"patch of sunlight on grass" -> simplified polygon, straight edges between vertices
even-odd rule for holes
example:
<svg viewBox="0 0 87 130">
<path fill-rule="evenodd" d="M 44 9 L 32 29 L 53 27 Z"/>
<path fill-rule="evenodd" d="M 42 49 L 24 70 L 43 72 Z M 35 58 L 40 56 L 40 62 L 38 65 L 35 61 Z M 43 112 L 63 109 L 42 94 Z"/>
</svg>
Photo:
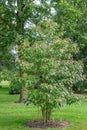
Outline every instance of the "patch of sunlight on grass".
<svg viewBox="0 0 87 130">
<path fill-rule="evenodd" d="M 10 83 L 10 81 L 5 80 L 7 81 L 2 80 L 0 83 L 1 86 L 4 87 L 8 87 Z"/>
</svg>

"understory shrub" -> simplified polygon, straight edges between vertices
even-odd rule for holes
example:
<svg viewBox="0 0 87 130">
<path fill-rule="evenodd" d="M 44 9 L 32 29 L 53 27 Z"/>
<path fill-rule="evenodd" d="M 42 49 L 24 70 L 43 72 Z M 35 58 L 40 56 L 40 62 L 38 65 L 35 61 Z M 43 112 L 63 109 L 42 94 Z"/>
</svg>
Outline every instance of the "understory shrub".
<svg viewBox="0 0 87 130">
<path fill-rule="evenodd" d="M 20 90 L 21 88 L 19 82 L 17 78 L 13 78 L 10 84 L 9 90 L 9 94 L 20 94 Z"/>
<path fill-rule="evenodd" d="M 76 92 L 84 92 L 85 90 L 86 88 L 87 90 L 87 80 L 82 80 L 84 81 L 80 81 L 76 82 L 77 83 L 73 86 L 73 90 Z"/>
<path fill-rule="evenodd" d="M 2 85 L 0 85 L 0 88 L 2 88 Z"/>
</svg>

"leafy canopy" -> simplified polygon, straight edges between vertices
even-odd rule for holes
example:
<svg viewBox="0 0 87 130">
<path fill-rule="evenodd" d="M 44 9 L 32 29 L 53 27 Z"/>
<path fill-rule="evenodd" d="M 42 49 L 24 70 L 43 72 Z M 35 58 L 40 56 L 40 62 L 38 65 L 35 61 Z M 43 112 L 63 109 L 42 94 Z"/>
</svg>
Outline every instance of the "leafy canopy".
<svg viewBox="0 0 87 130">
<path fill-rule="evenodd" d="M 17 68 L 21 68 L 22 77 L 20 78 L 25 82 L 25 86 L 29 88 L 29 96 L 27 100 L 27 104 L 31 102 L 41 108 L 43 119 L 46 124 L 50 117 L 52 110 L 60 104 L 59 101 L 62 103 L 63 102 L 70 104 L 79 98 L 74 97 L 72 93 L 72 88 L 73 84 L 80 80 L 84 78 L 82 76 L 83 70 L 81 61 L 78 61 L 78 62 L 73 59 L 73 55 L 77 53 L 78 51 L 77 46 L 70 41 L 72 40 L 67 39 L 63 40 L 58 37 L 60 35 L 58 31 L 57 30 L 58 26 L 55 22 L 48 20 L 47 22 L 46 20 L 42 22 L 41 21 L 38 27 L 42 35 L 41 40 L 34 42 L 31 46 L 31 42 L 27 41 L 27 39 L 26 38 L 22 44 L 23 45 L 18 46 L 19 53 L 21 58 L 17 60 Z M 37 31 L 37 29 L 35 26 L 34 29 L 35 27 Z"/>
</svg>

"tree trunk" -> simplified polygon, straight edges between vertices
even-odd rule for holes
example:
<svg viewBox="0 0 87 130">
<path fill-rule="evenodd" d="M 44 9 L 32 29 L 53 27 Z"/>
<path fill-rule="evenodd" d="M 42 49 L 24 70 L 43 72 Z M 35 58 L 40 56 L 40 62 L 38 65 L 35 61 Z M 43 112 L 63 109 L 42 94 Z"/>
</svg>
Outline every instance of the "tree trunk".
<svg viewBox="0 0 87 130">
<path fill-rule="evenodd" d="M 51 114 L 51 110 L 45 109 L 46 108 L 41 108 L 43 120 L 44 125 L 47 125 L 50 119 Z"/>
<path fill-rule="evenodd" d="M 18 10 L 16 16 L 17 24 L 16 29 L 17 29 L 19 34 L 22 35 L 24 30 L 24 21 L 21 15 L 23 10 L 22 6 L 24 6 L 22 4 L 23 2 L 19 0 L 17 0 L 17 4 Z M 22 103 L 24 98 L 24 92 L 23 94 L 24 89 L 24 85 L 22 85 L 21 88 L 20 93 L 19 102 Z M 19 68 L 19 74 L 21 78 L 22 76 L 22 70 L 23 69 Z M 21 59 L 19 49 L 18 51 L 18 55 L 19 61 Z M 19 44 L 18 46 L 20 46 Z"/>
<path fill-rule="evenodd" d="M 23 91 L 23 87 L 21 86 L 20 94 L 19 99 L 19 103 L 22 103 L 24 99 Z"/>
<path fill-rule="evenodd" d="M 21 84 L 20 94 L 19 98 L 19 102 L 22 103 L 24 98 L 24 92 L 23 94 L 24 88 L 24 84 Z M 19 68 L 19 73 L 20 79 L 22 76 L 22 70 L 23 69 Z"/>
<path fill-rule="evenodd" d="M 51 109 L 47 107 L 48 103 L 48 97 L 46 95 L 46 99 L 45 106 L 41 107 L 42 114 L 43 120 L 44 125 L 47 125 L 50 119 L 51 114 L 52 110 Z"/>
</svg>

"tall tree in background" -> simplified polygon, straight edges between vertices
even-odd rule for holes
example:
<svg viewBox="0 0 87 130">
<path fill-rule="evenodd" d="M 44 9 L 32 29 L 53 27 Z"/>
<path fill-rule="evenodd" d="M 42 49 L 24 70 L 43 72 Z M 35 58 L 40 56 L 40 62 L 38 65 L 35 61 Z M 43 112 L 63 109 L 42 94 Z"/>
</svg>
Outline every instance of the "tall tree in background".
<svg viewBox="0 0 87 130">
<path fill-rule="evenodd" d="M 87 15 L 86 16 L 87 12 L 87 1 L 85 0 L 78 0 L 74 1 L 72 0 L 66 1 L 68 0 L 61 1 L 51 0 L 51 4 L 53 4 L 53 8 L 54 8 L 56 12 L 54 16 L 53 17 L 56 22 L 58 22 L 58 23 L 60 26 L 60 28 L 63 28 L 64 32 L 64 37 L 68 37 L 74 41 L 75 42 L 81 42 L 81 38 L 85 35 L 86 32 L 87 34 L 87 17 L 86 19 Z"/>
<path fill-rule="evenodd" d="M 0 56 L 3 62 L 5 62 L 6 60 L 6 55 L 7 57 L 8 64 L 10 60 L 8 60 L 12 57 L 7 56 L 8 51 L 9 52 L 8 48 L 10 48 L 10 46 L 14 46 L 13 47 L 17 45 L 17 46 L 21 46 L 23 41 L 20 40 L 23 40 L 27 37 L 32 40 L 31 41 L 32 43 L 35 39 L 36 41 L 36 36 L 37 34 L 30 29 L 30 30 L 27 31 L 29 32 L 27 35 L 26 31 L 28 27 L 28 30 L 32 25 L 35 26 L 37 25 L 39 21 L 48 17 L 49 17 L 48 12 L 49 14 L 49 5 L 45 0 L 44 2 L 42 1 L 37 3 L 36 1 L 26 0 L 2 0 L 0 3 L 0 34 L 0 44 L 1 50 Z M 20 102 L 22 102 L 23 98 L 22 93 L 20 93 Z M 19 69 L 20 77 L 22 76 L 21 73 L 22 71 L 20 67 Z M 18 49 L 18 57 L 20 60 L 20 54 Z M 4 56 L 3 58 L 3 54 L 4 52 Z M 7 63 L 7 61 L 6 64 L 8 67 Z M 7 54 L 6 52 L 7 50 Z M 22 39 L 21 38 L 22 36 Z"/>
<path fill-rule="evenodd" d="M 81 59 L 83 61 L 84 65 L 84 72 L 87 76 L 87 0 L 67 0 L 69 1 L 65 0 L 51 0 L 52 7 L 55 9 L 55 12 L 52 18 L 60 25 L 60 30 L 61 28 L 64 32 L 63 37 L 64 38 L 68 37 L 69 38 L 77 44 L 80 50 L 79 54 L 74 56 L 74 57 L 76 60 Z"/>
</svg>

